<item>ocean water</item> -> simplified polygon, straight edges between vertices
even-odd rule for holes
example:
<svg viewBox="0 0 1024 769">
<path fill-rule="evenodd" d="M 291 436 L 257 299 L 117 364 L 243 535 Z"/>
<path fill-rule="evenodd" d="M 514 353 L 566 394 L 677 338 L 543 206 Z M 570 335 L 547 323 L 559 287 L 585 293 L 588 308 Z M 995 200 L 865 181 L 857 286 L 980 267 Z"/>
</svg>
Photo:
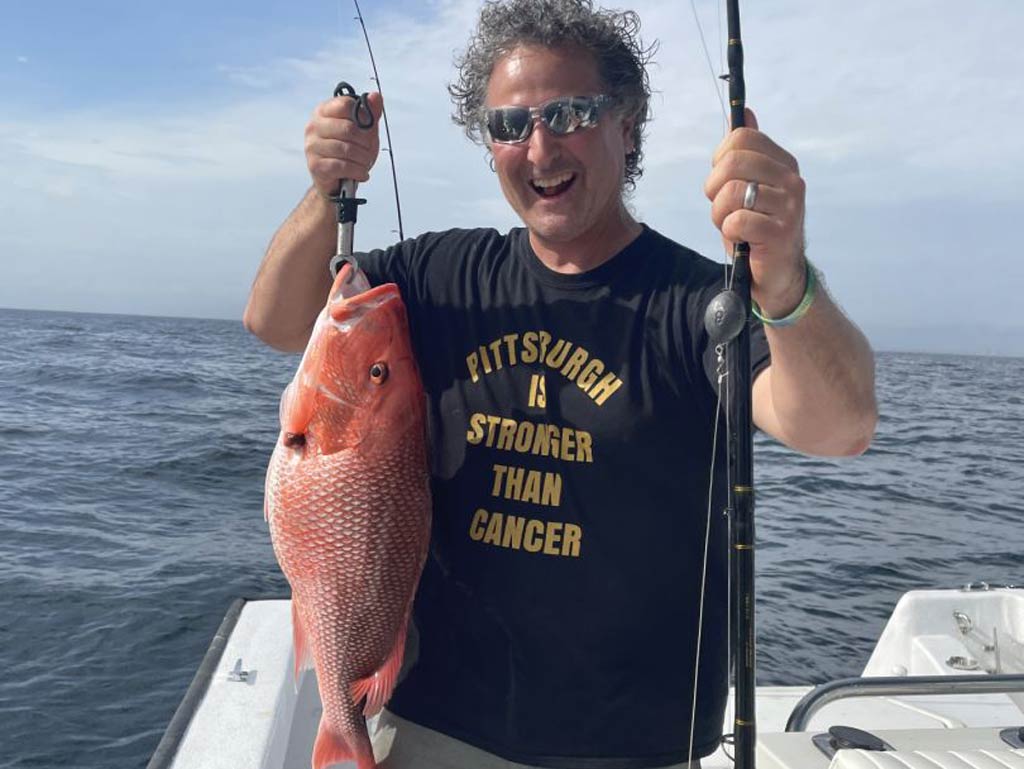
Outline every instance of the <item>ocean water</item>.
<svg viewBox="0 0 1024 769">
<path fill-rule="evenodd" d="M 277 400 L 298 359 L 275 353 L 247 335 L 237 322 L 0 310 L 0 672 L 0 767 L 124 768 L 145 766 L 232 598 L 287 594 L 287 586 L 276 565 L 262 515 L 262 477 L 277 431 Z M 878 355 L 879 431 L 871 451 L 856 460 L 831 461 L 798 456 L 761 437 L 757 438 L 759 683 L 793 685 L 859 674 L 894 603 L 906 589 L 957 586 L 970 581 L 1024 582 L 1024 359 L 882 354 Z"/>
</svg>

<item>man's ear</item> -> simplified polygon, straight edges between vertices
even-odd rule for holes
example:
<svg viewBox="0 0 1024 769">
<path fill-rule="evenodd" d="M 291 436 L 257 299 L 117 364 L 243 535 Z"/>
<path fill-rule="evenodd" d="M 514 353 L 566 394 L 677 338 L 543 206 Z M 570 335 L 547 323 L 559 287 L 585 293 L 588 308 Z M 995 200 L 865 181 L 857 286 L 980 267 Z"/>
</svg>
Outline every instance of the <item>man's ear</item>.
<svg viewBox="0 0 1024 769">
<path fill-rule="evenodd" d="M 631 154 L 635 151 L 634 129 L 636 121 L 634 116 L 623 120 L 623 134 L 625 149 L 625 153 L 627 156 Z"/>
</svg>

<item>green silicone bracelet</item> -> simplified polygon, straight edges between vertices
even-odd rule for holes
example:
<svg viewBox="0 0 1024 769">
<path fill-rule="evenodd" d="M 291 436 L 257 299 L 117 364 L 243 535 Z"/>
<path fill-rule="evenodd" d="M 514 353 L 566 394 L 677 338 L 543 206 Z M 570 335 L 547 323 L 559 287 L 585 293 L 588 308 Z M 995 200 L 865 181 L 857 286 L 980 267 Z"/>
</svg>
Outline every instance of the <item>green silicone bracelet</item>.
<svg viewBox="0 0 1024 769">
<path fill-rule="evenodd" d="M 794 310 L 783 318 L 772 319 L 765 316 L 756 302 L 751 299 L 752 312 L 755 317 L 767 326 L 778 328 L 792 325 L 801 319 L 808 311 L 816 295 L 818 281 L 815 269 L 809 260 L 805 258 L 805 291 L 801 300 Z"/>
</svg>

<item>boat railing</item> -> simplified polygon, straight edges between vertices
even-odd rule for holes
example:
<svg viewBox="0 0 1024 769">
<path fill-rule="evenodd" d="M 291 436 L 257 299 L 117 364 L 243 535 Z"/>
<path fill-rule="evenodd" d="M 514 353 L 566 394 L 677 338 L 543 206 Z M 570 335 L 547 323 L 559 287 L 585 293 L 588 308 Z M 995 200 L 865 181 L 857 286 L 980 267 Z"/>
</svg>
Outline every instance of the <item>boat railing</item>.
<svg viewBox="0 0 1024 769">
<path fill-rule="evenodd" d="M 800 700 L 791 713 L 786 726 L 786 732 L 804 732 L 811 717 L 826 705 L 839 699 L 870 696 L 949 695 L 958 694 L 1011 694 L 1024 692 L 1024 675 L 957 675 L 948 676 L 851 677 L 830 682 L 817 686 Z"/>
</svg>

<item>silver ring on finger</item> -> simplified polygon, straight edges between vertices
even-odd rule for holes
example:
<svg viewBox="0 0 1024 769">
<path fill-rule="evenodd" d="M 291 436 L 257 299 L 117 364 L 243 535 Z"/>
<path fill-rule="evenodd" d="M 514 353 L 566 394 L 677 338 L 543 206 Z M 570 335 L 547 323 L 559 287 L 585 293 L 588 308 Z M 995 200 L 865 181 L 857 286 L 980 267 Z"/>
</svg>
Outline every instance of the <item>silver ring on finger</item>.
<svg viewBox="0 0 1024 769">
<path fill-rule="evenodd" d="M 742 205 L 744 209 L 753 210 L 756 204 L 759 186 L 757 182 L 749 181 L 746 186 Z"/>
</svg>

